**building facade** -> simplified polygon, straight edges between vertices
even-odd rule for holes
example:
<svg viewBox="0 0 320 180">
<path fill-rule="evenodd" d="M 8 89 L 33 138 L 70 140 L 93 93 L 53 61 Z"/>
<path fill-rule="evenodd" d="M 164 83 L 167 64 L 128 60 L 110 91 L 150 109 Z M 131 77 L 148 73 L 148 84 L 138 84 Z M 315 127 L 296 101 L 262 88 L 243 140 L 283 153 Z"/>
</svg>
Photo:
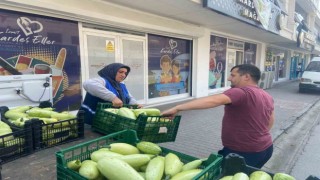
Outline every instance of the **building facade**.
<svg viewBox="0 0 320 180">
<path fill-rule="evenodd" d="M 80 105 L 85 93 L 82 87 L 82 81 L 97 76 L 97 71 L 107 64 L 114 62 L 119 62 L 129 65 L 132 69 L 125 82 L 132 93 L 140 103 L 149 106 L 200 97 L 221 92 L 230 87 L 227 80 L 230 70 L 234 65 L 248 63 L 258 66 L 264 74 L 260 84 L 261 88 L 270 88 L 273 81 L 280 81 L 299 78 L 296 72 L 297 65 L 301 63 L 303 67 L 309 62 L 312 57 L 320 55 L 319 36 L 320 17 L 318 9 L 319 1 L 305 0 L 271 0 L 267 1 L 257 0 L 178 0 L 140 1 L 118 0 L 49 0 L 43 1 L 25 0 L 21 2 L 17 0 L 6 0 L 0 2 L 0 44 L 0 56 L 21 72 L 28 73 L 45 73 L 53 73 L 54 96 L 55 106 L 61 110 L 69 109 L 76 110 Z M 0 75 L 11 75 L 2 67 Z"/>
</svg>

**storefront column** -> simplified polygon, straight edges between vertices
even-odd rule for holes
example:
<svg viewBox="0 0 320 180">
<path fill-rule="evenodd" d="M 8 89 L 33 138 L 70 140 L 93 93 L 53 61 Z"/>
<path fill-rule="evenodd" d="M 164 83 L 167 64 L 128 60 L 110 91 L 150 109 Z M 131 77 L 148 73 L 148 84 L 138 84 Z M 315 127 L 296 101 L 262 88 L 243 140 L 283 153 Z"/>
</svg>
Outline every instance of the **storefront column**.
<svg viewBox="0 0 320 180">
<path fill-rule="evenodd" d="M 261 72 L 265 71 L 265 66 L 266 54 L 267 48 L 266 44 L 262 43 L 258 43 L 257 46 L 257 58 L 256 65 L 260 70 Z"/>
<path fill-rule="evenodd" d="M 287 71 L 288 77 L 287 75 L 288 79 L 292 79 L 292 72 L 290 71 L 293 71 L 292 66 L 293 66 L 292 63 L 292 59 L 294 56 L 294 50 L 289 50 L 288 53 L 288 59 L 289 57 L 288 62 Z"/>
<path fill-rule="evenodd" d="M 193 82 L 192 80 L 193 92 L 194 92 L 192 96 L 197 97 L 195 98 L 206 96 L 208 95 L 208 86 L 209 70 L 208 72 L 209 62 L 210 42 L 210 31 L 207 29 L 205 29 L 203 35 L 194 41 L 194 60 L 193 65 L 194 69 L 193 74 Z"/>
</svg>

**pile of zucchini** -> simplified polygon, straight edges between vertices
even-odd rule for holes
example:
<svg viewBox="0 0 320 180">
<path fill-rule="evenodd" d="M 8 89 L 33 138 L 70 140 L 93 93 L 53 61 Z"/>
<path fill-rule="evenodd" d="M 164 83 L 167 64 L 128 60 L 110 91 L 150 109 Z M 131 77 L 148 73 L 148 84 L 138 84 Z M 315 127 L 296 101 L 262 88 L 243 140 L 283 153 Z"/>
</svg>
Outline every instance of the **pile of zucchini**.
<svg viewBox="0 0 320 180">
<path fill-rule="evenodd" d="M 160 110 L 156 108 L 149 108 L 133 109 L 125 107 L 122 107 L 118 109 L 116 108 L 108 108 L 104 109 L 104 110 L 112 113 L 121 116 L 131 119 L 136 119 L 140 116 L 138 115 L 153 116 L 160 116 L 161 114 Z M 153 120 L 150 117 L 149 121 Z"/>
<path fill-rule="evenodd" d="M 272 177 L 267 173 L 263 171 L 259 170 L 252 172 L 249 177 L 247 174 L 246 174 L 242 172 L 239 172 L 235 174 L 232 176 L 225 176 L 219 180 L 295 180 L 295 178 L 287 174 L 283 173 L 277 173 Z"/>
<path fill-rule="evenodd" d="M 25 122 L 27 121 L 35 118 L 41 120 L 46 124 L 48 124 L 60 121 L 76 118 L 76 116 L 68 112 L 63 112 L 59 113 L 54 111 L 54 108 L 43 108 L 28 106 L 21 106 L 14 108 L 10 109 L 4 114 L 7 119 L 14 124 L 19 127 L 24 127 Z"/>
<path fill-rule="evenodd" d="M 54 111 L 54 108 L 43 108 L 28 106 L 21 106 L 7 110 L 4 115 L 7 120 L 18 127 L 23 128 L 26 122 L 32 119 L 38 119 L 42 121 L 45 125 L 42 126 L 42 140 L 49 145 L 53 145 L 59 143 L 64 140 L 72 136 L 77 136 L 76 127 L 72 129 L 76 130 L 74 131 L 70 128 L 73 127 L 72 124 L 76 124 L 77 121 L 76 116 L 68 112 L 61 112 L 61 113 Z M 60 138 L 54 138 L 56 133 L 63 132 L 68 131 L 67 134 Z M 61 123 L 55 123 L 59 121 Z M 69 120 L 71 121 L 64 121 Z"/>
<path fill-rule="evenodd" d="M 188 163 L 184 164 L 177 155 L 173 153 L 169 153 L 164 156 L 161 155 L 162 150 L 158 145 L 151 142 L 141 141 L 134 146 L 126 143 L 113 143 L 106 147 L 101 148 L 91 153 L 89 160 L 79 161 L 81 160 L 72 160 L 67 163 L 67 167 L 77 172 L 82 176 L 88 179 L 101 180 L 105 179 L 120 180 L 130 179 L 141 180 L 159 180 L 163 179 L 180 180 L 186 180 L 191 179 L 201 172 L 200 166 L 204 160 L 200 159 L 195 160 Z"/>
</svg>

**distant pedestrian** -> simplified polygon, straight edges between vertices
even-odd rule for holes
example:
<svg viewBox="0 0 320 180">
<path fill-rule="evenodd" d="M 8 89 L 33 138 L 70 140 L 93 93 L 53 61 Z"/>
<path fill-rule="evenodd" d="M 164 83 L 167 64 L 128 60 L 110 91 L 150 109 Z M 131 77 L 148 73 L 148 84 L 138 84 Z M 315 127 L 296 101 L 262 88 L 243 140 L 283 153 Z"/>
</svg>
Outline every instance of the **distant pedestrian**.
<svg viewBox="0 0 320 180">
<path fill-rule="evenodd" d="M 300 63 L 298 63 L 296 70 L 296 77 L 299 78 L 302 68 L 302 64 Z"/>
<path fill-rule="evenodd" d="M 273 151 L 273 143 L 270 130 L 274 122 L 274 102 L 271 96 L 257 85 L 260 78 L 261 72 L 256 66 L 249 64 L 236 65 L 231 69 L 231 73 L 228 79 L 231 83 L 231 89 L 225 91 L 224 93 L 201 98 L 185 103 L 176 106 L 170 109 L 163 111 L 161 115 L 169 116 L 173 116 L 180 111 L 213 108 L 221 105 L 225 105 L 224 111 L 224 115 L 222 123 L 222 142 L 224 147 L 218 153 L 224 156 L 224 157 L 231 153 L 236 153 L 244 157 L 247 164 L 254 167 L 260 168 L 271 158 Z"/>
</svg>

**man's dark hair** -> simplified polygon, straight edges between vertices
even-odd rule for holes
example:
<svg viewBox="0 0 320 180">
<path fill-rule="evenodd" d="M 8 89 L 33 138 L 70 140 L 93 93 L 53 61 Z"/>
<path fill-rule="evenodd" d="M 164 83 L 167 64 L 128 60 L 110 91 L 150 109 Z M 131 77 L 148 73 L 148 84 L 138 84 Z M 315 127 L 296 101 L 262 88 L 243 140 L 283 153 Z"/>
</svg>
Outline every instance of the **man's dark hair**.
<svg viewBox="0 0 320 180">
<path fill-rule="evenodd" d="M 231 71 L 236 68 L 238 68 L 238 72 L 240 75 L 249 74 L 252 78 L 254 82 L 258 83 L 258 82 L 260 79 L 261 75 L 261 71 L 256 66 L 249 64 L 240 64 L 242 65 L 237 65 L 232 68 Z"/>
</svg>

